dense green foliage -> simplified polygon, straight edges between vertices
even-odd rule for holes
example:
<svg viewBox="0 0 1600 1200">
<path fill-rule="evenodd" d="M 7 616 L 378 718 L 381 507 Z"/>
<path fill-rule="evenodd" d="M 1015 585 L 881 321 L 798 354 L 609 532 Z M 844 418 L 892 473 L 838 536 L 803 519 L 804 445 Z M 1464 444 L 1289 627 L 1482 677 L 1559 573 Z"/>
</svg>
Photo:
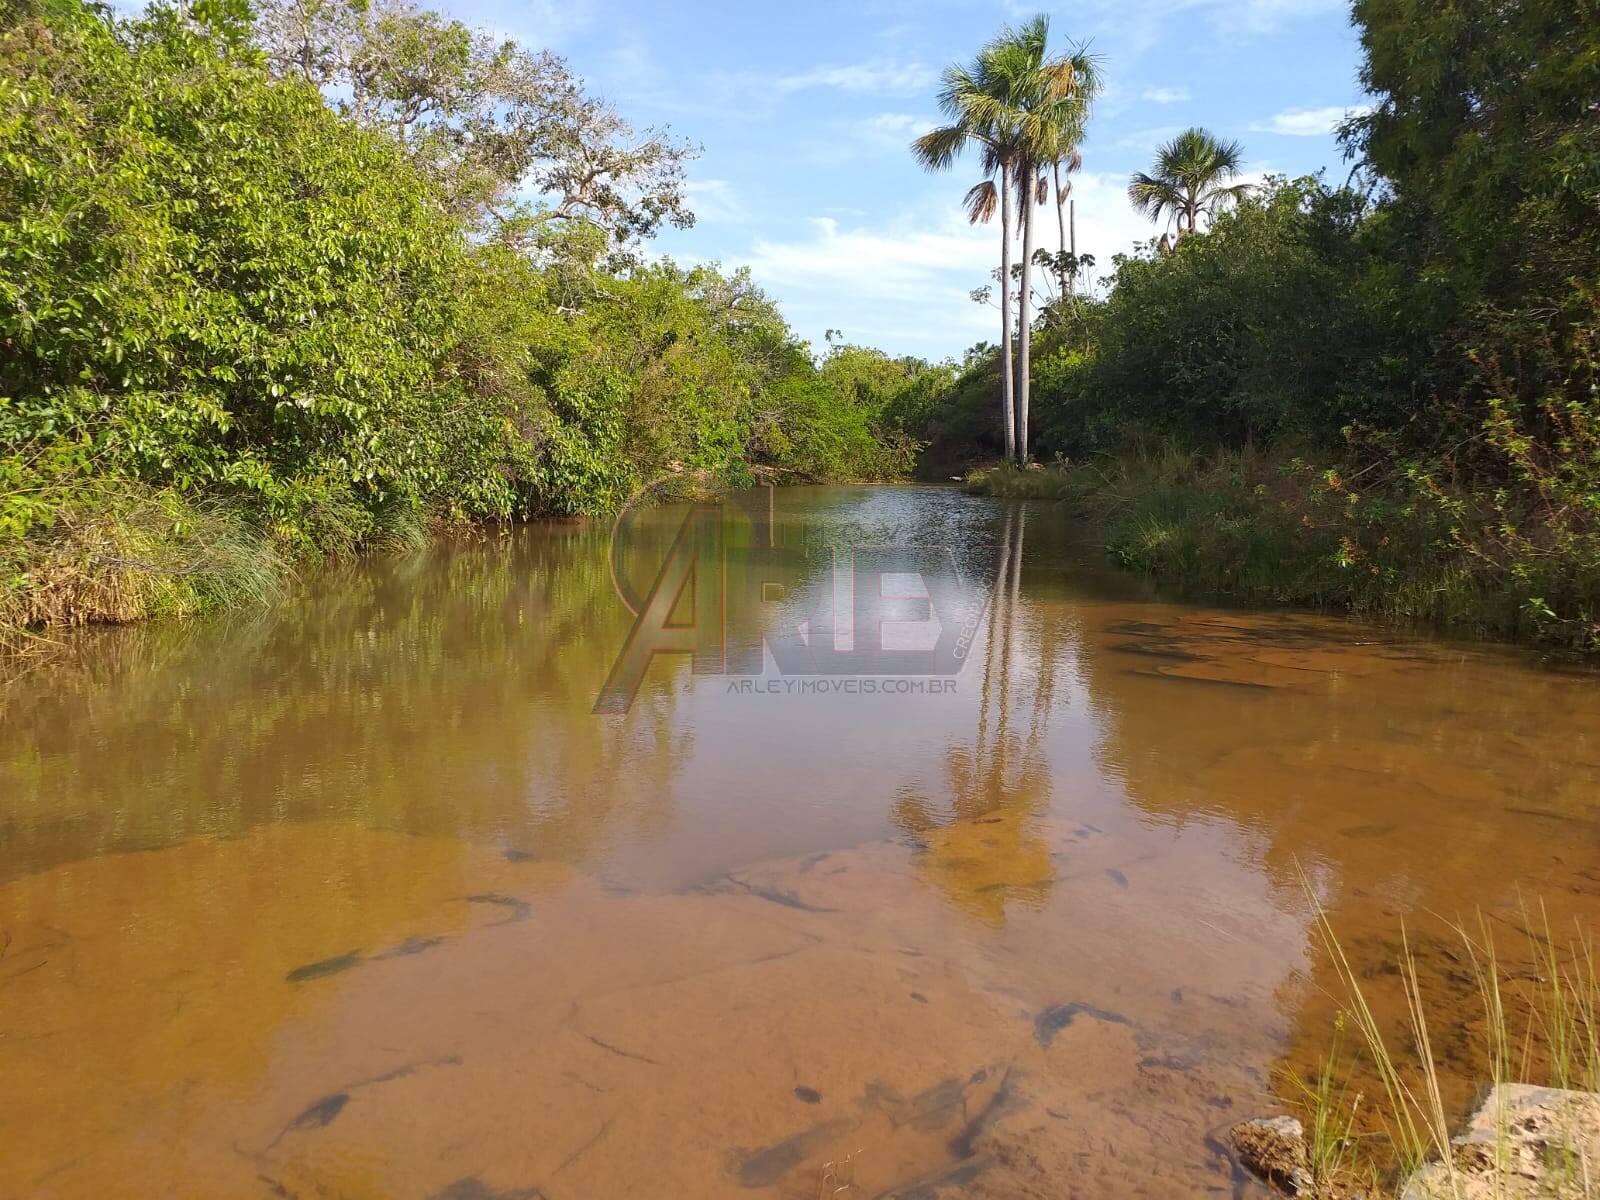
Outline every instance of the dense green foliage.
<svg viewBox="0 0 1600 1200">
<path fill-rule="evenodd" d="M 120 21 L 75 0 L 4 0 L 0 47 L 0 561 L 6 588 L 0 626 L 192 608 L 262 575 L 251 563 L 346 551 L 427 523 L 608 511 L 658 475 L 741 480 L 763 464 L 803 477 L 875 478 L 904 471 L 909 448 L 882 436 L 882 392 L 848 385 L 842 367 L 818 364 L 748 277 L 641 262 L 628 246 L 664 218 L 683 224 L 678 148 L 656 140 L 620 156 L 610 146 L 625 128 L 605 106 L 585 99 L 559 61 L 481 46 L 432 15 L 398 8 L 367 29 L 424 56 L 396 78 L 430 98 L 410 107 L 398 81 L 379 79 L 360 112 L 331 106 L 309 78 L 274 72 L 241 5 L 155 6 L 140 20 Z M 529 169 L 553 190 L 552 206 L 506 204 L 506 191 Z M 464 94 L 459 121 L 412 125 L 404 113 L 442 110 L 437 93 Z M 603 188 L 569 182 L 575 160 L 596 161 Z"/>
<path fill-rule="evenodd" d="M 1219 218 L 1208 234 L 1184 237 L 1176 253 L 1153 251 L 1120 260 L 1106 301 L 1059 309 L 1046 335 L 1040 379 L 1055 401 L 1043 417 L 1045 446 L 1056 454 L 1074 455 L 1114 446 L 1126 426 L 1165 433 L 1195 444 L 1329 440 L 1352 422 L 1391 423 L 1407 408 L 1408 375 L 1404 364 L 1386 358 L 1384 317 L 1372 294 L 1368 276 L 1377 264 L 1362 236 L 1363 203 L 1359 195 L 1308 179 L 1274 182 Z"/>
<path fill-rule="evenodd" d="M 1591 0 L 1521 0 L 1440 6 L 1421 0 L 1358 0 L 1355 9 L 1376 107 L 1344 132 L 1360 168 L 1355 186 L 1333 189 L 1317 179 L 1275 180 L 1202 232 L 1116 261 L 1105 300 L 1060 303 L 1044 317 L 1039 372 L 1040 448 L 1079 464 L 1044 482 L 1005 474 L 990 480 L 1000 492 L 1055 490 L 1105 524 L 1108 542 L 1123 561 L 1211 592 L 1340 605 L 1600 649 L 1600 118 L 1600 11 Z"/>
<path fill-rule="evenodd" d="M 7 445 L 32 444 L 61 466 L 173 485 L 180 493 L 220 487 L 258 502 L 271 521 L 295 536 L 318 539 L 321 509 L 341 526 L 390 502 L 410 502 L 454 484 L 467 511 L 505 510 L 511 502 L 481 413 L 462 417 L 462 387 L 451 364 L 462 337 L 456 284 L 470 251 L 417 172 L 385 139 L 342 123 L 309 88 L 274 85 L 249 60 L 165 10 L 120 36 L 95 18 L 21 24 L 6 37 L 3 224 L 3 330 L 8 352 L 0 374 Z"/>
</svg>

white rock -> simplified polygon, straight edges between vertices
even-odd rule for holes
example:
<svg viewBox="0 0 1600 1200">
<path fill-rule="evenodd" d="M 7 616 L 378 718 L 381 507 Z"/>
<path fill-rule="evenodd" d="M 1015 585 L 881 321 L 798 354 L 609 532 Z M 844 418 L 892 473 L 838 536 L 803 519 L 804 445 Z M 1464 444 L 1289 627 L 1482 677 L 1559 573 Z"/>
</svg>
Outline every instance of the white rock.
<svg viewBox="0 0 1600 1200">
<path fill-rule="evenodd" d="M 1453 1139 L 1454 1168 L 1442 1162 L 1429 1163 L 1412 1175 L 1399 1195 L 1405 1200 L 1600 1200 L 1600 1094 L 1506 1083 L 1491 1090 L 1460 1136 Z"/>
</svg>

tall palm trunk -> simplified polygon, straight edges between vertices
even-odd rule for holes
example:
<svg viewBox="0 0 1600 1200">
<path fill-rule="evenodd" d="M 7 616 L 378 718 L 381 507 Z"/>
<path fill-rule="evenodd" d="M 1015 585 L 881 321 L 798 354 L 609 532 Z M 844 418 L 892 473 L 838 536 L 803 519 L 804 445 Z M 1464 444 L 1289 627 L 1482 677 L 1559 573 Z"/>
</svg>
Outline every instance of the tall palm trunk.
<svg viewBox="0 0 1600 1200">
<path fill-rule="evenodd" d="M 1053 164 L 1054 184 L 1054 197 L 1058 222 L 1058 248 L 1063 254 L 1069 250 L 1064 211 L 1065 199 L 1062 189 L 1061 165 L 1059 161 Z M 1062 295 L 1070 295 L 1075 291 L 1074 280 L 1074 271 L 1063 268 L 1061 274 Z"/>
<path fill-rule="evenodd" d="M 1028 456 L 1031 331 L 1031 273 L 1035 226 L 1034 219 L 1037 195 L 1037 172 L 1030 165 L 1021 192 L 1023 241 L 1018 323 L 1019 343 L 1016 402 L 1016 449 L 1018 462 L 1027 462 Z"/>
<path fill-rule="evenodd" d="M 1003 163 L 999 172 L 1000 180 L 1002 246 L 1001 257 L 1000 301 L 1003 335 L 1002 339 L 1003 355 L 1002 386 L 1005 456 L 1008 461 L 1016 458 L 1015 429 L 1013 352 L 1010 297 L 1011 293 L 1011 262 L 1010 258 L 1011 210 L 1009 168 Z"/>
</svg>

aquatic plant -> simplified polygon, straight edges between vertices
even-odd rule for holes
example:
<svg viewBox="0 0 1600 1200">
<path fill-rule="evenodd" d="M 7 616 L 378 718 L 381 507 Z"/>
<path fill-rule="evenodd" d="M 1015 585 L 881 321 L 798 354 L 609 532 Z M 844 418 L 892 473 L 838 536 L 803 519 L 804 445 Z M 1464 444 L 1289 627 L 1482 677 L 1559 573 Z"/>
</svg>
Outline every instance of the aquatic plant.
<svg viewBox="0 0 1600 1200">
<path fill-rule="evenodd" d="M 1381 1023 L 1324 909 L 1302 873 L 1319 939 L 1340 983 L 1339 1010 L 1325 1067 L 1314 1086 L 1296 1082 L 1296 1100 L 1310 1119 L 1313 1132 L 1311 1152 L 1319 1182 L 1334 1195 L 1371 1187 L 1380 1179 L 1403 1181 L 1430 1164 L 1451 1196 L 1465 1191 L 1464 1170 L 1452 1140 L 1455 1121 L 1445 1101 L 1440 1059 L 1435 1051 L 1415 954 L 1403 929 L 1398 967 L 1405 1003 L 1407 1049 L 1398 1048 Z M 1481 1009 L 1481 1082 L 1501 1097 L 1500 1084 L 1527 1083 L 1586 1092 L 1600 1091 L 1600 986 L 1592 935 L 1580 926 L 1565 942 L 1556 936 L 1541 903 L 1537 919 L 1524 907 L 1522 926 L 1538 969 L 1532 978 L 1519 978 L 1503 968 L 1487 918 L 1480 912 L 1474 931 L 1461 924 L 1451 926 L 1463 949 Z M 1585 1141 L 1574 1129 L 1568 1143 L 1577 1150 L 1573 1161 L 1545 1163 L 1546 1181 L 1556 1195 L 1586 1194 L 1587 1181 L 1600 1177 L 1600 1164 L 1585 1159 Z M 1351 1095 L 1336 1061 L 1345 1027 L 1354 1027 L 1363 1056 L 1359 1065 L 1380 1081 L 1377 1096 Z M 1511 1158 L 1508 1114 L 1499 1107 L 1491 1115 L 1497 1136 L 1489 1169 L 1495 1179 Z M 1363 1137 L 1358 1131 L 1365 1120 L 1376 1121 L 1381 1137 Z"/>
</svg>

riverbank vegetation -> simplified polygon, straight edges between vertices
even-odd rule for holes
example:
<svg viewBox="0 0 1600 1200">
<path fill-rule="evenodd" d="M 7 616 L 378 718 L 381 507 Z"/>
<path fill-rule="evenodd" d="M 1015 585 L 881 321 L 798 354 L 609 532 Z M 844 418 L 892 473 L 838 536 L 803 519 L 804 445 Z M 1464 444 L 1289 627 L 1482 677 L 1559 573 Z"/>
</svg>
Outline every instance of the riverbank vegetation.
<svg viewBox="0 0 1600 1200">
<path fill-rule="evenodd" d="M 1474 926 L 1456 925 L 1447 941 L 1461 994 L 1448 1012 L 1437 989 L 1425 989 L 1413 943 L 1402 929 L 1400 958 L 1379 972 L 1355 967 L 1308 884 L 1319 940 L 1335 977 L 1338 1014 L 1335 1034 L 1317 1072 L 1307 1079 L 1286 1067 L 1289 1087 L 1306 1119 L 1303 1195 L 1319 1200 L 1396 1195 L 1430 1198 L 1517 1195 L 1591 1197 L 1600 1164 L 1591 1160 L 1593 1140 L 1588 1121 L 1561 1111 L 1555 1095 L 1535 1094 L 1514 1110 L 1511 1089 L 1518 1085 L 1556 1089 L 1592 1112 L 1600 1087 L 1600 976 L 1589 930 L 1556 931 L 1543 908 L 1519 911 L 1520 945 L 1498 945 L 1491 920 L 1480 912 Z M 1401 1022 L 1382 1019 L 1371 979 L 1380 974 L 1399 984 Z M 1472 1136 L 1456 1142 L 1461 1115 L 1468 1109 L 1480 1110 Z M 1475 1096 L 1461 1094 L 1446 1081 L 1453 1075 L 1483 1082 Z"/>
<path fill-rule="evenodd" d="M 905 472 L 912 448 L 884 417 L 888 381 L 920 369 L 869 350 L 841 345 L 818 361 L 747 274 L 646 258 L 641 246 L 660 225 L 691 225 L 683 172 L 695 149 L 662 130 L 635 130 L 555 57 L 499 41 L 399 0 L 158 3 L 133 20 L 79 0 L 3 0 L 0 64 L 0 637 L 13 642 L 26 627 L 185 612 L 273 590 L 298 563 L 421 538 L 430 527 L 613 510 L 645 481 L 670 474 L 746 482 L 760 470 L 785 478 L 877 479 Z"/>
<path fill-rule="evenodd" d="M 1103 297 L 1067 294 L 1046 307 L 1033 330 L 1036 455 L 1060 464 L 1046 481 L 1006 468 L 980 476 L 974 485 L 1001 494 L 1057 493 L 1075 504 L 1122 562 L 1197 592 L 1342 607 L 1563 646 L 1600 649 L 1600 126 L 1592 106 L 1600 88 L 1600 25 L 1585 7 L 1530 0 L 1499 8 L 1360 0 L 1353 6 L 1373 108 L 1347 121 L 1341 139 L 1355 166 L 1347 182 L 1278 178 L 1243 191 L 1230 178 L 1240 150 L 1197 128 L 1159 152 L 1155 168 L 1130 180 L 1130 198 L 1170 224 L 1169 234 L 1112 263 Z M 940 464 L 1005 454 L 995 350 L 983 350 L 954 389 L 907 428 L 940 446 L 938 423 L 974 432 L 965 446 L 944 446 Z"/>
</svg>

